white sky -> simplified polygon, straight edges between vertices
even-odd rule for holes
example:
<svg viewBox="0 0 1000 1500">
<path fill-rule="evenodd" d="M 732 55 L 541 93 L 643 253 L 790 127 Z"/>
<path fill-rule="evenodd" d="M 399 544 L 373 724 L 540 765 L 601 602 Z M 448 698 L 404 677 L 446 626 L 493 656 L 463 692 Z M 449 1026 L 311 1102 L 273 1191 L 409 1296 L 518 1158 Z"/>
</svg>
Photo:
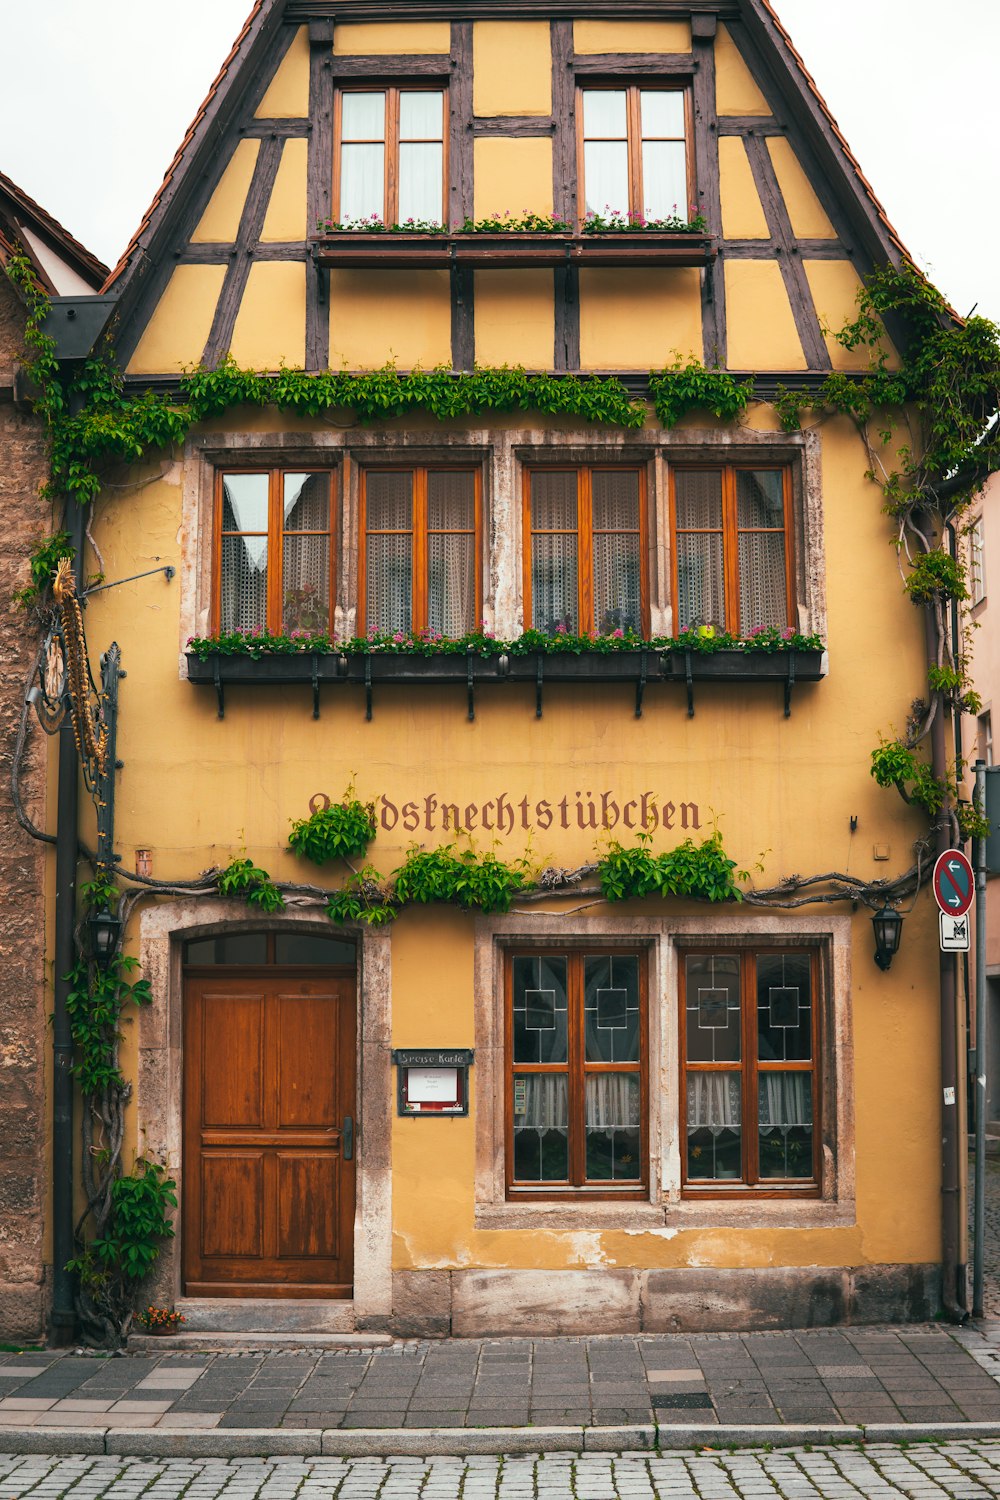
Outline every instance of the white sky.
<svg viewBox="0 0 1000 1500">
<path fill-rule="evenodd" d="M 1000 197 L 995 146 L 1000 49 L 1000 0 L 818 0 L 775 0 L 777 9 L 904 243 L 963 315 L 978 301 L 979 311 L 1000 321 Z M 0 54 L 6 61 L 0 100 L 0 167 L 94 252 L 114 265 L 136 226 L 251 6 L 248 0 L 38 0 L 26 6 L 0 0 Z"/>
</svg>

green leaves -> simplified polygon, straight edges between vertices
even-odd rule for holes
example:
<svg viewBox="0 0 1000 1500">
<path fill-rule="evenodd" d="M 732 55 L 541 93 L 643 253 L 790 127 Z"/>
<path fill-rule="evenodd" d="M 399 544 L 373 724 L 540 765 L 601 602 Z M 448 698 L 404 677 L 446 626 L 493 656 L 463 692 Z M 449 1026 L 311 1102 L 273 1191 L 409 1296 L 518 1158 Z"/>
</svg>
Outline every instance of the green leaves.
<svg viewBox="0 0 1000 1500">
<path fill-rule="evenodd" d="M 724 421 L 736 421 L 745 411 L 753 391 L 753 380 L 736 380 L 724 370 L 710 370 L 693 359 L 683 366 L 678 356 L 673 364 L 658 372 L 650 372 L 649 387 L 657 417 L 669 430 L 690 410 L 708 410 Z"/>
<path fill-rule="evenodd" d="M 904 586 L 912 601 L 917 604 L 928 603 L 936 597 L 964 600 L 969 597 L 962 565 L 945 550 L 939 548 L 930 550 L 919 555 Z"/>
<path fill-rule="evenodd" d="M 726 856 L 719 833 L 715 832 L 698 846 L 690 838 L 670 851 L 655 856 L 651 851 L 652 836 L 648 833 L 639 834 L 635 845 L 627 846 L 613 840 L 597 867 L 602 891 L 609 902 L 655 895 L 714 901 L 743 900 L 734 877 L 737 863 Z M 739 877 L 746 879 L 746 872 L 740 871 Z"/>
<path fill-rule="evenodd" d="M 94 1098 L 110 1087 L 125 1088 L 125 1080 L 116 1061 L 117 1043 L 123 1008 L 127 1005 L 143 1006 L 152 1003 L 152 993 L 148 979 L 132 981 L 127 977 L 138 968 L 138 960 L 133 956 L 117 953 L 105 970 L 81 957 L 69 975 L 70 986 L 66 1002 L 74 1048 L 73 1072 L 86 1099 Z"/>
<path fill-rule="evenodd" d="M 394 872 L 393 896 L 397 904 L 440 902 L 454 904 L 466 910 L 478 909 L 487 912 L 507 912 L 515 895 L 527 887 L 529 866 L 525 857 L 506 864 L 492 851 L 481 857 L 473 846 L 459 850 L 455 844 L 447 844 L 429 852 L 412 847 L 404 864 Z"/>
<path fill-rule="evenodd" d="M 168 1209 L 177 1206 L 176 1184 L 162 1164 L 140 1156 L 132 1174 L 118 1178 L 111 1186 L 111 1212 L 104 1234 L 92 1241 L 88 1248 L 90 1256 L 105 1270 L 116 1272 L 126 1281 L 137 1285 L 148 1275 L 159 1255 L 162 1241 L 175 1235 Z"/>
<path fill-rule="evenodd" d="M 348 787 L 342 801 L 311 813 L 309 817 L 293 822 L 288 841 L 290 849 L 319 866 L 337 858 L 347 859 L 366 854 L 369 842 L 377 836 L 374 802 L 362 803 L 353 796 L 353 787 Z"/>
<path fill-rule="evenodd" d="M 227 868 L 217 876 L 218 893 L 224 897 L 242 897 L 249 906 L 271 913 L 285 909 L 285 899 L 265 870 L 254 865 L 248 857 L 234 857 Z"/>
</svg>

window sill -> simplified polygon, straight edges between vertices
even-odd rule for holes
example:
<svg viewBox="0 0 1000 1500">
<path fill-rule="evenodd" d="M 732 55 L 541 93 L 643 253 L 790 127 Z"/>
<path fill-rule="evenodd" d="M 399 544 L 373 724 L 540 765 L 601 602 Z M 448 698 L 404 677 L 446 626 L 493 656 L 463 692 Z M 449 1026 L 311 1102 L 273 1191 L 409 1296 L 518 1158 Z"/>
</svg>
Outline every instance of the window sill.
<svg viewBox="0 0 1000 1500">
<path fill-rule="evenodd" d="M 717 245 L 712 235 L 693 233 L 624 233 L 576 235 L 563 233 L 538 233 L 414 234 L 353 231 L 342 231 L 312 240 L 315 265 L 325 269 L 439 269 L 453 266 L 510 267 L 518 266 L 555 267 L 570 265 L 609 266 L 705 266 L 717 256 Z"/>
<path fill-rule="evenodd" d="M 475 1228 L 499 1230 L 574 1230 L 589 1229 L 653 1234 L 667 1238 L 691 1230 L 766 1228 L 812 1229 L 850 1226 L 856 1223 L 856 1206 L 853 1201 L 835 1202 L 814 1198 L 784 1198 L 726 1203 L 717 1199 L 700 1202 L 625 1202 L 576 1200 L 569 1202 L 519 1200 L 476 1206 Z"/>
<path fill-rule="evenodd" d="M 224 717 L 226 687 L 261 688 L 309 684 L 313 690 L 313 717 L 319 718 L 320 685 L 364 687 L 368 719 L 372 717 L 374 685 L 465 686 L 469 719 L 475 718 L 475 688 L 509 682 L 534 685 L 536 717 L 542 717 L 544 685 L 574 683 L 581 685 L 626 684 L 635 688 L 635 715 L 641 716 L 646 687 L 660 683 L 682 683 L 686 686 L 689 716 L 694 716 L 694 682 L 778 683 L 784 686 L 785 714 L 789 716 L 792 690 L 797 683 L 820 681 L 827 671 L 826 651 L 745 652 L 736 650 L 710 653 L 649 650 L 566 653 L 531 652 L 524 655 L 478 656 L 474 654 L 417 655 L 384 651 L 360 654 L 302 652 L 254 656 L 209 655 L 206 659 L 187 653 L 187 677 L 191 683 L 216 689 L 220 719 Z"/>
</svg>

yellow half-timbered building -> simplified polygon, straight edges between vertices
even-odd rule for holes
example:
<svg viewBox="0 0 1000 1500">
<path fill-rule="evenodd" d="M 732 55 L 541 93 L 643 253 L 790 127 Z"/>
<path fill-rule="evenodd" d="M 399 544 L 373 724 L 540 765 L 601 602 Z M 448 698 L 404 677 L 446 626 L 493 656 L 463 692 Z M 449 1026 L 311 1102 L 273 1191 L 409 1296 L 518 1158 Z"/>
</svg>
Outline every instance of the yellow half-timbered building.
<svg viewBox="0 0 1000 1500">
<path fill-rule="evenodd" d="M 89 524 L 107 582 L 174 568 L 89 595 L 85 623 L 92 654 L 121 645 L 114 845 L 128 899 L 125 938 L 154 994 L 126 1029 L 122 1067 L 133 1083 L 125 1148 L 166 1159 L 178 1184 L 177 1237 L 162 1246 L 153 1291 L 198 1329 L 491 1333 L 742 1328 L 929 1316 L 954 1297 L 962 1265 L 955 1193 L 942 1228 L 942 1031 L 937 930 L 928 894 L 919 895 L 888 970 L 872 957 L 877 885 L 906 871 L 925 821 L 870 779 L 869 752 L 920 693 L 926 670 L 923 618 L 905 596 L 865 449 L 848 417 L 817 414 L 788 432 L 775 404 L 828 371 L 863 371 L 870 355 L 836 340 L 866 274 L 906 254 L 766 0 L 259 0 L 104 295 L 115 300 L 109 335 L 129 393 L 174 393 L 192 369 L 221 370 L 234 398 L 192 423 L 182 441 L 110 476 Z M 605 899 L 608 849 L 641 850 L 661 855 L 690 842 L 695 860 L 726 850 L 745 899 Z M 353 877 L 342 859 L 316 870 L 288 847 L 290 824 L 342 803 L 347 789 L 374 810 L 367 872 L 348 921 L 330 922 L 324 904 Z M 412 846 L 528 864 L 506 911 L 433 900 L 413 872 Z M 671 426 L 654 373 L 673 368 L 753 380 L 750 400 L 721 416 L 691 401 Z M 246 857 L 282 888 L 284 905 L 270 912 L 201 878 Z M 277 391 L 298 373 L 342 380 L 343 401 L 283 401 Z M 464 408 L 410 400 L 411 372 L 443 370 Z M 836 871 L 857 881 L 856 898 L 809 902 L 809 878 Z M 238 369 L 274 376 L 274 400 L 238 401 Z M 380 886 L 398 894 L 393 921 L 365 922 Z M 409 901 L 390 881 L 409 856 Z"/>
</svg>

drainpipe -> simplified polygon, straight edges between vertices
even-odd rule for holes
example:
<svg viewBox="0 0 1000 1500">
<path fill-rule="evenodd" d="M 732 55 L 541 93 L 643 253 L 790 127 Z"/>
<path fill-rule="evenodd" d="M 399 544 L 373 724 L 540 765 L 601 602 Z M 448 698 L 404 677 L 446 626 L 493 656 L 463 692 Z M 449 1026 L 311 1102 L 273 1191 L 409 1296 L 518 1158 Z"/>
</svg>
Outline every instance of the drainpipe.
<svg viewBox="0 0 1000 1500">
<path fill-rule="evenodd" d="M 57 801 L 54 971 L 52 1123 L 52 1186 L 53 1296 L 49 1338 L 55 1347 L 74 1343 L 77 1329 L 74 1277 L 65 1268 L 74 1255 L 73 1081 L 72 1070 L 73 1048 L 67 1001 L 70 985 L 67 977 L 75 963 L 76 890 L 78 845 L 79 764 L 72 723 L 68 714 L 60 728 Z M 78 588 L 81 593 L 85 521 L 84 508 L 71 498 L 67 500 L 65 524 L 75 551 L 73 566 Z"/>
<path fill-rule="evenodd" d="M 945 1313 L 953 1322 L 964 1323 L 970 1314 L 964 1304 L 966 1289 L 966 1268 L 959 1260 L 962 1198 L 959 1165 L 959 1123 L 963 1128 L 961 1136 L 964 1141 L 964 1121 L 958 1119 L 957 996 L 955 955 L 941 952 L 939 958 L 941 1065 L 941 1127 L 942 1257 L 942 1301 Z M 936 778 L 945 778 L 947 772 L 946 724 L 944 713 L 937 713 L 931 728 L 932 771 Z M 925 627 L 928 662 L 937 662 L 937 634 L 933 606 L 925 609 Z M 937 855 L 951 848 L 949 823 L 943 821 L 937 831 Z"/>
</svg>

